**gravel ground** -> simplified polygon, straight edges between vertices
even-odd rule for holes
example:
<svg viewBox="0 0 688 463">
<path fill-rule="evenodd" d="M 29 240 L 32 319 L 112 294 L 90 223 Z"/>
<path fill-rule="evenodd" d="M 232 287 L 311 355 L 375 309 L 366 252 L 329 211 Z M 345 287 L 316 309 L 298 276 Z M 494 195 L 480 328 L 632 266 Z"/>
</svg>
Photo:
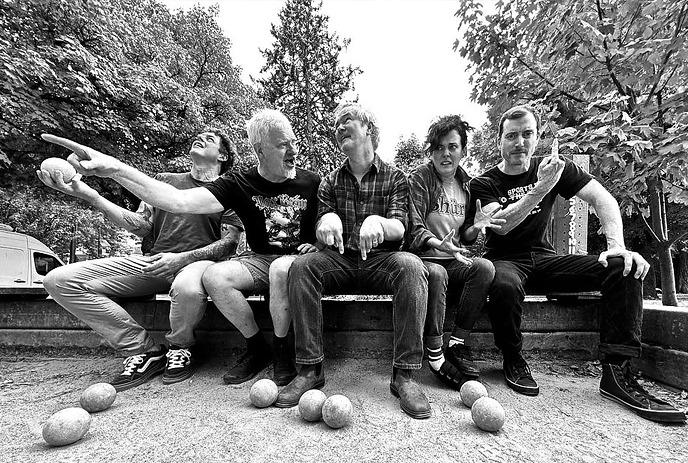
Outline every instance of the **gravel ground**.
<svg viewBox="0 0 688 463">
<path fill-rule="evenodd" d="M 47 447 L 41 436 L 42 425 L 52 413 L 69 406 L 77 406 L 81 391 L 91 384 L 106 381 L 121 364 L 111 353 L 0 351 L 0 462 L 87 462 L 98 461 L 125 462 L 211 462 L 222 461 L 253 462 L 314 461 L 385 462 L 424 461 L 615 462 L 688 462 L 688 426 L 662 425 L 644 420 L 601 397 L 597 391 L 600 373 L 599 363 L 530 355 L 530 365 L 542 388 L 539 397 L 520 396 L 505 386 L 496 357 L 479 362 L 489 394 L 504 406 L 508 421 L 498 433 L 481 432 L 472 422 L 469 409 L 462 405 L 456 392 L 442 386 L 426 368 L 418 375 L 433 406 L 433 416 L 427 420 L 415 420 L 405 415 L 389 392 L 390 363 L 383 359 L 336 359 L 326 361 L 326 394 L 344 393 L 354 403 L 354 422 L 347 428 L 332 431 L 323 423 L 308 423 L 299 418 L 298 409 L 256 409 L 249 404 L 248 392 L 253 381 L 241 386 L 225 386 L 220 379 L 232 358 L 216 359 L 203 365 L 191 380 L 165 387 L 159 379 L 119 394 L 111 409 L 93 415 L 91 426 L 85 438 L 73 445 L 57 448 Z M 647 381 L 644 386 L 681 408 L 688 408 L 687 394 Z M 255 379 L 270 375 L 269 370 Z"/>
</svg>

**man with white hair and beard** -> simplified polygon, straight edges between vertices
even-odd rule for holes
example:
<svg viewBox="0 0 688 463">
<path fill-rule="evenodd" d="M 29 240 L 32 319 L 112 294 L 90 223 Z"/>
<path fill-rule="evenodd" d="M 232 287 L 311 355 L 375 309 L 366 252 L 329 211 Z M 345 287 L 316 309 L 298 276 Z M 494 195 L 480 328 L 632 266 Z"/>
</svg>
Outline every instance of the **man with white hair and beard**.
<svg viewBox="0 0 688 463">
<path fill-rule="evenodd" d="M 265 109 L 256 113 L 247 124 L 250 142 L 258 159 L 258 165 L 241 172 L 231 172 L 202 187 L 180 190 L 152 178 L 112 157 L 65 139 L 48 135 L 42 137 L 47 141 L 59 144 L 73 151 L 68 159 L 81 174 L 112 178 L 147 203 L 171 212 L 194 214 L 207 214 L 232 209 L 243 223 L 250 251 L 217 266 L 210 267 L 211 271 L 203 275 L 203 284 L 220 311 L 246 337 L 247 353 L 222 377 L 227 384 L 236 384 L 249 380 L 270 363 L 270 350 L 255 322 L 251 309 L 242 293 L 267 293 L 271 265 L 274 261 L 282 269 L 287 269 L 296 254 L 315 251 L 315 224 L 317 209 L 317 191 L 320 181 L 319 175 L 295 166 L 295 158 L 298 152 L 294 133 L 288 119 L 278 111 Z M 286 309 L 285 296 L 274 298 L 279 307 L 270 307 L 276 336 L 273 342 L 276 382 L 288 383 L 296 374 L 293 364 L 293 345 L 285 339 L 291 320 Z M 280 294 L 286 295 L 286 279 L 284 277 Z"/>
</svg>

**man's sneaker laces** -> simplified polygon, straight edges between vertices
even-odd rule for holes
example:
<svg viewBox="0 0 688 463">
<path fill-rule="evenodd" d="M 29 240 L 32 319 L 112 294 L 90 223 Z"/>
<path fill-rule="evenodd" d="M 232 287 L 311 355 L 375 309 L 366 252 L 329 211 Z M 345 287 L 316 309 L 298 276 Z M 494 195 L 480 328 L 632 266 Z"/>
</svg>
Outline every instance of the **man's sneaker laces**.
<svg viewBox="0 0 688 463">
<path fill-rule="evenodd" d="M 180 368 L 184 368 L 190 363 L 191 359 L 191 352 L 187 349 L 171 349 L 166 353 L 167 359 L 167 368 L 168 370 Z"/>
<path fill-rule="evenodd" d="M 147 354 L 140 354 L 127 357 L 123 362 L 124 367 L 122 372 L 120 376 L 130 376 L 137 370 L 137 366 L 142 364 Z M 140 371 L 142 372 L 146 370 L 150 364 L 151 361 L 155 360 L 151 358 L 147 364 Z"/>
</svg>

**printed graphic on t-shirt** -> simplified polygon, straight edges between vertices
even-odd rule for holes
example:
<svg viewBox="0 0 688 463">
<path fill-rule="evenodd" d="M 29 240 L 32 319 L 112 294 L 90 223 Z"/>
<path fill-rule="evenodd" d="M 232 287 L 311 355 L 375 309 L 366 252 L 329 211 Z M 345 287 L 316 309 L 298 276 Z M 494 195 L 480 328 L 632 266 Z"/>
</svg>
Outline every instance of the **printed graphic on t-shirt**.
<svg viewBox="0 0 688 463">
<path fill-rule="evenodd" d="M 300 223 L 302 214 L 307 205 L 307 200 L 298 195 L 292 196 L 283 194 L 273 197 L 267 197 L 256 195 L 251 198 L 266 217 L 265 223 L 269 244 L 283 248 L 294 248 L 301 244 L 300 233 Z"/>
<path fill-rule="evenodd" d="M 527 185 L 513 188 L 507 191 L 508 198 L 500 197 L 500 203 L 505 204 L 512 204 L 519 200 L 523 197 L 535 187 L 535 182 Z M 532 215 L 539 213 L 541 210 L 540 201 L 529 214 Z"/>
<path fill-rule="evenodd" d="M 440 214 L 444 214 L 448 215 L 464 217 L 465 215 L 465 208 L 466 206 L 464 201 L 460 201 L 455 198 L 448 198 L 445 193 L 441 193 L 438 198 L 431 211 Z"/>
</svg>

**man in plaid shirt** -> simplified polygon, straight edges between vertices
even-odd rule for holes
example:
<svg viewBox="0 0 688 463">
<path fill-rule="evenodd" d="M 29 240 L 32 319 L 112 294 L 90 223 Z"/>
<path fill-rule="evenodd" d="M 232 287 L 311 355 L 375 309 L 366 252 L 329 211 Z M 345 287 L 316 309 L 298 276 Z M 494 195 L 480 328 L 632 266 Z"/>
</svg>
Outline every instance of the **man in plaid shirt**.
<svg viewBox="0 0 688 463">
<path fill-rule="evenodd" d="M 399 398 L 402 410 L 414 418 L 429 418 L 431 411 L 428 400 L 412 376 L 413 370 L 421 369 L 423 328 L 427 307 L 427 269 L 416 255 L 399 251 L 407 224 L 408 183 L 405 174 L 399 169 L 383 162 L 375 152 L 378 144 L 379 131 L 373 114 L 362 106 L 348 103 L 340 105 L 335 112 L 335 134 L 337 144 L 347 157 L 342 166 L 331 173 L 322 181 L 318 193 L 319 207 L 316 233 L 319 241 L 328 245 L 322 251 L 297 258 L 289 272 L 289 304 L 293 311 L 293 320 L 296 338 L 296 362 L 301 368 L 296 378 L 280 392 L 275 406 L 288 407 L 297 405 L 301 396 L 307 390 L 324 386 L 321 297 L 323 293 L 342 292 L 393 293 L 394 355 L 390 392 Z"/>
</svg>

